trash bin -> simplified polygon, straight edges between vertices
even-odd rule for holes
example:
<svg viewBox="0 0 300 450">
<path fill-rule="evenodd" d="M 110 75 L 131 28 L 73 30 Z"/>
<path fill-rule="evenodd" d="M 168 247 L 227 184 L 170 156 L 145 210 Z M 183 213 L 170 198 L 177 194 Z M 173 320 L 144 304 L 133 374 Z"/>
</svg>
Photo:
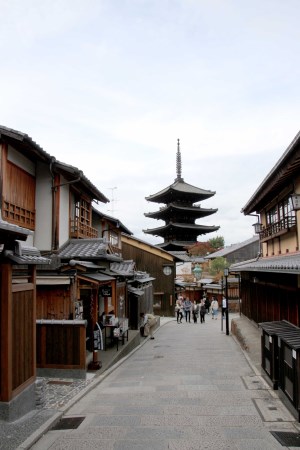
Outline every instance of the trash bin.
<svg viewBox="0 0 300 450">
<path fill-rule="evenodd" d="M 295 327 L 287 321 L 283 320 L 283 321 L 266 322 L 258 324 L 262 328 L 261 341 L 261 365 L 264 370 L 269 377 L 272 383 L 273 389 L 276 390 L 278 389 L 279 381 L 279 371 L 280 367 L 279 360 L 279 351 L 278 338 L 284 334 L 284 333 L 293 332 Z"/>
<path fill-rule="evenodd" d="M 279 347 L 279 363 L 280 367 L 279 376 L 279 387 L 291 403 L 298 421 L 300 422 L 300 350 L 300 330 L 298 327 L 298 332 L 280 337 L 278 341 Z"/>
<path fill-rule="evenodd" d="M 266 322 L 259 324 L 262 330 L 261 344 L 262 356 L 262 367 L 270 378 L 273 384 L 273 389 L 278 389 L 284 394 L 284 398 L 288 400 L 287 405 L 300 423 L 300 328 L 285 320 L 283 321 Z"/>
</svg>

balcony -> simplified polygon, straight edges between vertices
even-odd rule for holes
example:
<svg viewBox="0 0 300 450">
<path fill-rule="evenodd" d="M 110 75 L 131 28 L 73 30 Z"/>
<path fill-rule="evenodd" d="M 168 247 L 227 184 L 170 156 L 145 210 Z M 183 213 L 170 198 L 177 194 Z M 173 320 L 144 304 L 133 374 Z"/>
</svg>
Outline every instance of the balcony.
<svg viewBox="0 0 300 450">
<path fill-rule="evenodd" d="M 290 231 L 293 231 L 293 227 L 296 227 L 296 217 L 294 216 L 290 216 L 284 218 L 279 221 L 269 225 L 266 227 L 259 233 L 260 239 L 262 242 L 276 237 L 284 234 Z"/>
<path fill-rule="evenodd" d="M 98 238 L 98 231 L 90 226 L 84 223 L 80 222 L 78 218 L 74 220 L 70 220 L 70 238 L 84 239 L 85 238 Z"/>
</svg>

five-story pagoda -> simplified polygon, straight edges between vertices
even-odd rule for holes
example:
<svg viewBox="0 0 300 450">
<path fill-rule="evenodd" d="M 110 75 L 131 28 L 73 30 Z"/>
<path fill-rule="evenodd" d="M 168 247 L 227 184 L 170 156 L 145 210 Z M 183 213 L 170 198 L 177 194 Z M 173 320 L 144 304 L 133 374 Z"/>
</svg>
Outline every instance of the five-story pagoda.
<svg viewBox="0 0 300 450">
<path fill-rule="evenodd" d="M 196 244 L 198 235 L 204 235 L 218 230 L 220 226 L 207 226 L 194 223 L 196 219 L 205 217 L 216 213 L 218 209 L 208 209 L 202 208 L 200 204 L 194 203 L 205 200 L 215 195 L 215 192 L 198 188 L 187 183 L 185 183 L 181 175 L 181 161 L 180 144 L 178 138 L 176 161 L 177 176 L 173 184 L 155 194 L 146 197 L 147 201 L 166 204 L 155 212 L 144 213 L 146 217 L 163 220 L 165 225 L 152 229 L 142 230 L 146 233 L 162 237 L 164 242 L 156 245 L 164 250 L 171 251 L 182 250 L 191 245 Z"/>
</svg>

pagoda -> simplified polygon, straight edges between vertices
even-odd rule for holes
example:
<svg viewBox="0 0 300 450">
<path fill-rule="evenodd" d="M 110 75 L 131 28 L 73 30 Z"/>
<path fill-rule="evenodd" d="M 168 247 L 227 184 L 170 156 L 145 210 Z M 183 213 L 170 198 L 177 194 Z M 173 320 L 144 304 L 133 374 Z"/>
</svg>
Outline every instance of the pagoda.
<svg viewBox="0 0 300 450">
<path fill-rule="evenodd" d="M 143 214 L 147 217 L 164 221 L 165 225 L 156 228 L 144 230 L 144 233 L 162 237 L 165 241 L 157 246 L 167 251 L 183 250 L 187 247 L 196 243 L 198 235 L 204 235 L 218 230 L 220 226 L 208 226 L 195 223 L 196 219 L 202 218 L 216 213 L 218 209 L 208 209 L 202 208 L 200 204 L 195 203 L 209 198 L 215 195 L 215 192 L 198 188 L 189 184 L 184 182 L 181 173 L 181 161 L 180 142 L 178 138 L 177 145 L 176 166 L 177 176 L 173 184 L 155 194 L 146 197 L 147 201 L 166 204 L 157 211 Z"/>
</svg>

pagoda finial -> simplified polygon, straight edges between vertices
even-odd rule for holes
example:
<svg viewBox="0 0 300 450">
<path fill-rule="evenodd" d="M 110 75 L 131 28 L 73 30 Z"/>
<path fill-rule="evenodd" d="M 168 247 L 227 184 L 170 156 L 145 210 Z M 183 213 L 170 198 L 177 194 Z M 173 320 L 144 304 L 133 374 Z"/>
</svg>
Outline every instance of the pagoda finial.
<svg viewBox="0 0 300 450">
<path fill-rule="evenodd" d="M 180 139 L 177 139 L 177 148 L 176 163 L 176 167 L 177 177 L 175 181 L 183 181 L 183 179 L 181 175 L 181 171 L 182 167 L 181 162 L 180 143 Z"/>
</svg>

